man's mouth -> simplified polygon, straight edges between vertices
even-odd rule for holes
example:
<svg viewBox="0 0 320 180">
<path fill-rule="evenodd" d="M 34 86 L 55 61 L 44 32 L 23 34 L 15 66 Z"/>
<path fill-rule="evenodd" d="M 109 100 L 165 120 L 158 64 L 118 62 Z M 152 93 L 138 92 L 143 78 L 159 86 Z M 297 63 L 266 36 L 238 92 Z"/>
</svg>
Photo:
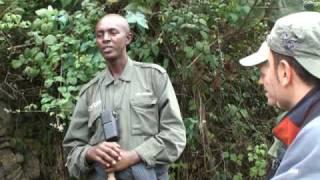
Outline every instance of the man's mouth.
<svg viewBox="0 0 320 180">
<path fill-rule="evenodd" d="M 103 52 L 106 53 L 107 53 L 113 50 L 113 47 L 111 46 L 107 46 L 103 48 Z"/>
</svg>

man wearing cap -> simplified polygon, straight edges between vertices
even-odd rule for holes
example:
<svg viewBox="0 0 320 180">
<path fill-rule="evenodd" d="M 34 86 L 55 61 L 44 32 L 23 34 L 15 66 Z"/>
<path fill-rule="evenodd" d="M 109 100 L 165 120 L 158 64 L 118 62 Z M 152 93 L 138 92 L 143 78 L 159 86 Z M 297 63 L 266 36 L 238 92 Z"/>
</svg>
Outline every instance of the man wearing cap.
<svg viewBox="0 0 320 180">
<path fill-rule="evenodd" d="M 277 126 L 273 130 L 273 134 L 281 141 L 284 146 L 285 151 L 282 156 L 278 157 L 280 163 L 272 179 L 274 180 L 289 179 L 320 179 L 320 163 L 317 162 L 320 158 L 320 57 L 320 13 L 314 12 L 301 12 L 286 16 L 277 20 L 266 40 L 262 45 L 258 52 L 240 60 L 240 63 L 245 66 L 258 66 L 260 73 L 259 84 L 263 85 L 269 105 L 275 105 L 280 108 L 288 111 L 281 119 Z"/>
</svg>

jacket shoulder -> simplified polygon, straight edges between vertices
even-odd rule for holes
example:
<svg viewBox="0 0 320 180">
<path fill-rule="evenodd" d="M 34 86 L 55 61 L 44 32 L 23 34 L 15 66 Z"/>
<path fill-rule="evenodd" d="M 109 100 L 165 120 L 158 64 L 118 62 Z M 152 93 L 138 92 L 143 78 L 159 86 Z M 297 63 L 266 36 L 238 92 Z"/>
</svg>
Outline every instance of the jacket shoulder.
<svg viewBox="0 0 320 180">
<path fill-rule="evenodd" d="M 98 84 L 100 77 L 102 73 L 103 72 L 100 72 L 96 74 L 96 76 L 87 83 L 83 85 L 81 89 L 80 88 L 79 96 L 81 96 L 92 86 L 96 84 Z"/>
<path fill-rule="evenodd" d="M 164 68 L 157 64 L 151 63 L 139 62 L 133 61 L 134 66 L 139 67 L 145 69 L 153 69 L 163 74 L 167 72 L 166 71 Z"/>
</svg>

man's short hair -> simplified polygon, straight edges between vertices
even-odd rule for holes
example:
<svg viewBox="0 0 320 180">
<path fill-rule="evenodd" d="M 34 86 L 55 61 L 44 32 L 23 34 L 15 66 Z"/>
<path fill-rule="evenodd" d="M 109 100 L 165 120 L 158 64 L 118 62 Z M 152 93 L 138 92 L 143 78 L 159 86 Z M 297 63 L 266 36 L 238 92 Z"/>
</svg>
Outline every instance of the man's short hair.
<svg viewBox="0 0 320 180">
<path fill-rule="evenodd" d="M 310 73 L 293 57 L 280 54 L 272 50 L 271 50 L 274 60 L 275 68 L 277 68 L 281 60 L 285 60 L 291 67 L 296 73 L 299 78 L 308 85 L 313 86 L 315 86 L 320 85 L 320 79 L 317 78 Z"/>
</svg>

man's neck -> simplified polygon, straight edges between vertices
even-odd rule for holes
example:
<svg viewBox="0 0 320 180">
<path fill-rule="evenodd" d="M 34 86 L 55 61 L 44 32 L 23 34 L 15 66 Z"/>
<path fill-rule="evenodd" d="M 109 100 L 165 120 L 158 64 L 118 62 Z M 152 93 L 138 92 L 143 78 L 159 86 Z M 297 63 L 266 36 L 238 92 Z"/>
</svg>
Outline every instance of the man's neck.
<svg viewBox="0 0 320 180">
<path fill-rule="evenodd" d="M 126 64 L 128 60 L 128 58 L 127 56 L 119 58 L 117 58 L 119 59 L 107 61 L 109 70 L 110 70 L 110 72 L 115 79 L 118 79 L 121 75 L 125 68 Z"/>
<path fill-rule="evenodd" d="M 292 90 L 292 95 L 290 109 L 292 108 L 304 98 L 313 88 L 313 86 L 310 86 L 303 83 L 303 86 L 302 84 L 295 86 L 293 92 Z"/>
</svg>

